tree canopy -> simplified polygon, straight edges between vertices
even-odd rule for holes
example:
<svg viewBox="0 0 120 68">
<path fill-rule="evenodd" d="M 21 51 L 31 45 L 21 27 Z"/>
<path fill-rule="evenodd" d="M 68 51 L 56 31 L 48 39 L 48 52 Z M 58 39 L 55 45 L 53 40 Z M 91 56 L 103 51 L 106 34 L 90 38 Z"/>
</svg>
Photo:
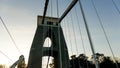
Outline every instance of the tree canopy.
<svg viewBox="0 0 120 68">
<path fill-rule="evenodd" d="M 95 64 L 93 59 L 93 55 L 90 56 L 92 57 L 88 57 L 90 58 L 88 61 L 88 58 L 85 54 L 80 54 L 80 55 L 76 57 L 76 55 L 72 55 L 70 61 L 70 68 L 95 68 Z M 100 53 L 97 53 L 95 54 L 96 58 L 97 62 L 98 61 L 100 68 L 117 68 L 116 65 L 120 68 L 120 61 L 119 63 L 120 60 L 116 59 L 117 60 L 113 60 L 110 56 L 105 56 L 104 54 Z M 50 64 L 50 67 L 53 68 L 54 68 L 54 60 L 53 63 Z M 115 63 L 115 61 L 116 61 L 116 62 Z"/>
<path fill-rule="evenodd" d="M 75 55 L 71 56 L 70 62 L 71 68 L 80 68 L 78 67 L 85 68 L 95 68 L 94 60 L 93 59 L 93 55 L 91 56 L 91 60 L 88 60 L 88 57 L 84 54 L 80 54 L 77 58 Z M 120 67 L 120 62 L 118 62 L 119 60 L 115 60 L 115 61 L 111 58 L 112 57 L 107 56 L 103 55 L 105 54 L 99 53 L 94 54 L 96 55 L 96 60 L 98 61 L 100 68 L 117 68 L 116 65 L 119 67 Z M 118 61 L 116 62 L 114 62 L 116 61 Z M 74 58 L 73 59 L 73 57 L 74 57 Z"/>
</svg>

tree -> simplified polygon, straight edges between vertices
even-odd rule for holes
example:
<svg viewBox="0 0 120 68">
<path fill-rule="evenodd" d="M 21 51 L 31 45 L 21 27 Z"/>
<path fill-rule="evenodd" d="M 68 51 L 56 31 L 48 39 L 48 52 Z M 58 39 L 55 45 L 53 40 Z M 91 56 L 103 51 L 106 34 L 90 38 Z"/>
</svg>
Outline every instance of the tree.
<svg viewBox="0 0 120 68">
<path fill-rule="evenodd" d="M 71 68 L 94 68 L 94 64 L 93 64 L 89 61 L 87 56 L 84 54 L 80 54 L 77 58 L 76 55 L 71 56 L 70 62 Z"/>
<path fill-rule="evenodd" d="M 116 64 L 115 66 L 116 63 L 110 58 L 112 57 L 106 56 L 103 55 L 105 54 L 97 53 L 95 54 L 96 58 L 97 62 L 98 61 L 100 68 L 116 68 Z M 92 61 L 93 59 L 93 54 L 92 56 Z M 119 65 L 118 62 L 117 64 Z"/>
<path fill-rule="evenodd" d="M 78 59 L 76 56 L 77 55 L 72 55 L 71 58 L 70 63 L 70 67 L 73 68 L 79 68 L 80 67 Z"/>
<path fill-rule="evenodd" d="M 95 68 L 95 65 L 93 59 L 93 55 L 91 56 L 91 60 L 88 60 L 88 57 L 84 54 L 80 54 L 77 58 L 76 55 L 72 55 L 70 61 L 70 68 Z M 99 53 L 94 54 L 96 55 L 96 59 L 99 63 L 100 68 L 116 68 L 116 64 L 112 59 L 111 57 L 107 56 L 103 55 L 105 54 Z M 120 67 L 120 61 L 119 63 L 120 60 L 116 59 L 118 60 L 116 60 L 119 67 Z M 49 65 L 52 67 L 50 68 L 54 68 L 54 63 L 53 63 Z"/>
<path fill-rule="evenodd" d="M 100 63 L 100 67 L 103 68 L 116 68 L 114 65 L 113 59 L 112 61 L 110 58 L 111 57 L 106 57 L 108 56 L 104 57 L 104 60 Z"/>
<path fill-rule="evenodd" d="M 96 58 L 96 59 L 98 62 L 99 63 L 103 62 L 105 58 L 104 54 L 98 53 L 95 54 Z M 94 58 L 93 60 L 93 54 L 91 58 L 93 62 Z"/>
</svg>

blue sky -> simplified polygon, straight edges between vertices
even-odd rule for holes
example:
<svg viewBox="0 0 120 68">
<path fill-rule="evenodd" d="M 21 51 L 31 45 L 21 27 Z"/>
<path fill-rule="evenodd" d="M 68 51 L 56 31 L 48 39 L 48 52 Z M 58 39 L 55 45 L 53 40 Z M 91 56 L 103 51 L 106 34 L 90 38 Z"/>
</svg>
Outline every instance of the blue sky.
<svg viewBox="0 0 120 68">
<path fill-rule="evenodd" d="M 29 52 L 32 42 L 35 32 L 37 25 L 37 16 L 39 15 L 43 15 L 44 1 L 45 0 L 34 0 L 36 1 L 30 0 L 0 0 L 0 15 L 3 19 L 10 32 L 15 40 L 16 43 L 22 53 L 25 57 L 27 63 Z M 83 49 L 81 41 L 77 22 L 80 22 L 79 23 L 80 25 L 86 52 L 89 57 L 92 54 L 91 51 L 87 36 L 83 21 L 80 11 L 79 4 L 77 3 L 78 4 L 72 10 L 65 18 L 63 21 L 62 26 L 64 33 L 66 37 L 65 37 L 68 47 L 69 53 L 72 54 L 70 46 L 71 47 L 72 45 L 73 54 L 77 54 L 78 55 L 79 53 L 83 53 Z M 105 28 L 106 32 L 109 37 L 109 40 L 111 44 L 111 46 L 115 55 L 115 56 L 119 57 L 120 56 L 119 52 L 120 46 L 120 29 L 120 15 L 116 9 L 112 2 L 112 0 L 94 0 L 94 2 L 98 11 L 100 17 Z M 92 4 L 91 1 L 92 0 L 82 0 L 82 2 L 84 9 L 87 21 L 89 26 L 93 41 L 96 53 L 97 52 L 103 53 L 106 55 L 110 55 L 111 57 L 111 53 L 102 30 L 100 25 L 96 14 Z M 17 51 L 8 34 L 0 21 L 0 50 L 3 52 L 13 60 L 13 62 L 17 60 L 18 59 L 20 55 Z M 59 15 L 60 17 L 64 10 L 72 0 L 59 0 Z M 57 17 L 56 5 L 56 1 L 52 1 L 52 7 L 53 11 L 51 14 L 51 4 L 50 6 L 47 13 L 48 16 L 52 16 Z M 6 57 L 1 54 L 0 55 L 0 61 L 1 59 L 0 63 L 5 64 L 11 64 L 13 63 L 6 58 Z M 118 0 L 114 0 L 119 9 L 120 9 L 120 1 Z M 75 8 L 77 9 L 77 14 L 79 18 L 79 20 L 77 21 L 76 12 L 75 13 Z M 71 23 L 72 22 L 71 17 L 72 17 L 75 30 L 74 31 Z M 77 44 L 78 50 L 79 52 L 77 53 L 76 50 L 77 48 L 74 46 Z M 75 31 L 75 37 L 74 35 L 73 31 L 74 33 Z M 77 43 L 75 41 L 76 38 Z M 51 2 L 51 0 L 50 0 L 50 4 Z M 69 24 L 69 28 L 68 26 Z M 70 43 L 71 41 L 71 45 Z"/>
</svg>

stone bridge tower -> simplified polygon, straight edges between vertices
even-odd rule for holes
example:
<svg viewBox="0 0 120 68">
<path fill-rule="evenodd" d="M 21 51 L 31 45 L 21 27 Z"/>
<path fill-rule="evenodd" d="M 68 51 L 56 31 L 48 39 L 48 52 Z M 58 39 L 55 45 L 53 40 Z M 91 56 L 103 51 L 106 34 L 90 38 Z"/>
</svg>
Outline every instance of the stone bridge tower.
<svg viewBox="0 0 120 68">
<path fill-rule="evenodd" d="M 68 53 L 68 51 L 64 37 L 63 32 L 61 27 L 58 23 L 58 18 L 50 17 L 46 17 L 44 22 L 42 22 L 42 16 L 38 16 L 38 19 L 37 20 L 38 24 L 36 32 L 31 48 L 29 56 L 29 59 L 27 68 L 42 68 L 42 57 L 45 56 L 50 56 L 54 58 L 54 67 L 57 68 L 70 68 L 69 58 Z M 43 45 L 45 41 L 45 40 L 48 36 L 51 40 L 51 46 L 49 47 L 43 47 Z"/>
</svg>

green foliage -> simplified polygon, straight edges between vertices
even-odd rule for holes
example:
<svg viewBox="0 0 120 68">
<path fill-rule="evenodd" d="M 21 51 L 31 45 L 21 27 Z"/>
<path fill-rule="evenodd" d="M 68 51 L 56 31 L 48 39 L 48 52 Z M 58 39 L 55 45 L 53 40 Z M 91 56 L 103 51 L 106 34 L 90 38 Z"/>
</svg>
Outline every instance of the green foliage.
<svg viewBox="0 0 120 68">
<path fill-rule="evenodd" d="M 73 59 L 70 60 L 71 68 L 95 68 L 94 60 L 93 59 L 93 54 L 91 57 L 91 61 L 87 59 L 89 58 L 83 54 L 80 54 L 77 58 L 74 54 L 71 58 Z M 100 53 L 96 53 L 95 56 L 96 54 L 96 59 L 99 63 L 100 68 L 116 68 L 116 63 L 110 58 L 112 57 L 106 56 L 105 55 Z M 120 63 L 118 62 L 117 63 L 117 64 L 120 68 Z M 120 60 L 115 60 L 118 61 Z"/>
<path fill-rule="evenodd" d="M 80 54 L 77 58 L 76 55 L 72 55 L 70 61 L 70 68 L 95 68 L 94 60 L 93 59 L 93 54 L 90 58 L 92 59 L 90 60 L 88 60 L 88 57 L 84 54 Z M 96 53 L 95 56 L 96 54 L 96 59 L 99 63 L 100 68 L 116 68 L 116 64 L 110 56 L 105 56 L 104 54 L 100 53 Z M 120 61 L 119 63 L 120 60 L 116 59 L 118 60 L 116 60 L 119 67 L 120 68 Z M 54 63 L 51 63 L 50 66 L 52 68 L 54 68 Z"/>
</svg>

